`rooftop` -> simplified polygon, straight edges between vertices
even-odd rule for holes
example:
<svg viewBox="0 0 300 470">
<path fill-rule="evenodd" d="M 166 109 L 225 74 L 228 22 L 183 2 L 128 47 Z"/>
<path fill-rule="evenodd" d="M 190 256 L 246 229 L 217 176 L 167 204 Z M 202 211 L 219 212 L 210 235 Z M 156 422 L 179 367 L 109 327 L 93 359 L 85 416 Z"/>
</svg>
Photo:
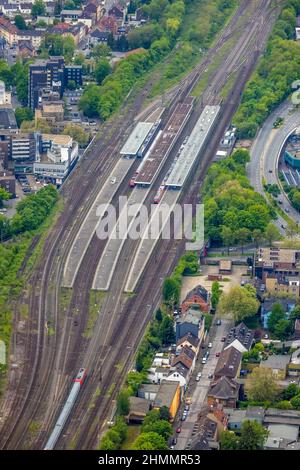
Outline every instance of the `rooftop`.
<svg viewBox="0 0 300 470">
<path fill-rule="evenodd" d="M 45 141 L 52 141 L 54 144 L 66 146 L 72 145 L 72 137 L 68 135 L 61 134 L 55 135 L 57 134 L 42 134 L 42 140 Z"/>
<path fill-rule="evenodd" d="M 192 109 L 193 102 L 194 98 L 188 97 L 181 103 L 177 104 L 175 109 L 152 149 L 139 174 L 136 180 L 136 183 L 142 185 L 150 185 L 161 166 L 167 157 L 173 146 L 178 134 L 183 127 Z"/>
<path fill-rule="evenodd" d="M 121 155 L 130 155 L 135 156 L 142 145 L 144 141 L 153 127 L 153 123 L 145 122 L 139 122 L 135 127 L 120 152 Z"/>
<path fill-rule="evenodd" d="M 186 297 L 183 302 L 188 301 L 190 297 L 198 296 L 202 298 L 205 302 L 207 302 L 209 297 L 208 291 L 202 286 L 200 285 L 198 285 L 190 291 L 188 293 Z"/>
<path fill-rule="evenodd" d="M 265 361 L 261 361 L 260 366 L 261 367 L 270 368 L 272 369 L 285 370 L 287 366 L 290 361 L 291 356 L 289 355 L 270 355 Z"/>
<path fill-rule="evenodd" d="M 179 386 L 179 382 L 177 381 L 169 381 L 163 380 L 160 385 L 160 387 L 156 396 L 154 403 L 154 407 L 160 408 L 164 406 L 170 408 L 176 393 Z"/>
<path fill-rule="evenodd" d="M 225 376 L 223 376 L 218 379 L 212 382 L 207 396 L 211 396 L 216 399 L 222 399 L 226 400 L 232 398 L 237 400 L 238 396 L 240 385 L 236 382 Z"/>
<path fill-rule="evenodd" d="M 229 345 L 236 339 L 249 351 L 253 343 L 254 335 L 254 331 L 250 330 L 243 322 L 241 323 L 235 327 L 231 328 L 226 338 L 225 342 L 224 347 L 227 347 Z"/>
<path fill-rule="evenodd" d="M 205 143 L 207 137 L 217 117 L 220 107 L 218 106 L 206 106 L 202 113 L 184 147 L 173 167 L 169 176 L 166 181 L 166 185 L 172 187 L 177 187 L 179 188 L 183 186 L 195 162 Z"/>
<path fill-rule="evenodd" d="M 242 358 L 242 354 L 238 350 L 231 346 L 227 349 L 223 350 L 221 353 L 215 369 L 215 377 L 226 376 L 232 378 L 236 377 Z"/>
</svg>

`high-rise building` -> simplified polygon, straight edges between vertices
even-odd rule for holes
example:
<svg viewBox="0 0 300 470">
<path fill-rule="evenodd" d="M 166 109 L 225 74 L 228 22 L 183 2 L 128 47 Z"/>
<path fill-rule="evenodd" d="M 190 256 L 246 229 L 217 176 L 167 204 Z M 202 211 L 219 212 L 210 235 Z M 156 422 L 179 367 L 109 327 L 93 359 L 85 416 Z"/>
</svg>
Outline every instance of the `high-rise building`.
<svg viewBox="0 0 300 470">
<path fill-rule="evenodd" d="M 82 66 L 65 66 L 64 58 L 59 56 L 56 57 L 52 57 L 47 60 L 38 60 L 29 66 L 29 79 L 28 106 L 33 110 L 38 107 L 41 91 L 55 92 L 58 93 L 61 99 L 65 88 L 70 80 L 74 81 L 77 86 L 82 86 Z"/>
</svg>

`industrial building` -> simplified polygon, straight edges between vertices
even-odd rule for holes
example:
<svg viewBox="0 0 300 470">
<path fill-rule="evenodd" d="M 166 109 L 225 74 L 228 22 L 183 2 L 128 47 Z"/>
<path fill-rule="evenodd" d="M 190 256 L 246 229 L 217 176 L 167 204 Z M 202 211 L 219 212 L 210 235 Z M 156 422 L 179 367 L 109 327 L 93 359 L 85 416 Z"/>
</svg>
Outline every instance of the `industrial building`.
<svg viewBox="0 0 300 470">
<path fill-rule="evenodd" d="M 166 181 L 166 186 L 172 189 L 181 189 L 189 175 L 196 161 L 199 154 L 204 147 L 206 142 L 206 140 L 215 124 L 220 108 L 219 106 L 206 106 L 182 150 L 174 164 L 170 174 Z"/>
</svg>

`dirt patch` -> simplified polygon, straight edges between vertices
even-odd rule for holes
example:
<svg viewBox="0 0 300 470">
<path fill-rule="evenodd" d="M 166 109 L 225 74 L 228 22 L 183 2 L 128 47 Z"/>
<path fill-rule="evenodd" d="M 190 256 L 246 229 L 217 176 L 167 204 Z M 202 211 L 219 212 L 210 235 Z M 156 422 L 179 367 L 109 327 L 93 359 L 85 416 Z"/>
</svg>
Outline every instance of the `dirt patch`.
<svg viewBox="0 0 300 470">
<path fill-rule="evenodd" d="M 189 277 L 183 277 L 181 293 L 181 303 L 188 293 L 190 291 L 198 285 L 203 286 L 210 293 L 213 281 L 207 280 L 208 274 L 219 274 L 219 266 L 201 266 L 201 275 L 197 276 Z M 224 292 L 228 292 L 232 286 L 240 285 L 242 278 L 243 274 L 247 274 L 247 266 L 233 266 L 232 270 L 232 274 L 224 276 L 222 277 L 227 281 L 220 281 L 220 285 Z"/>
</svg>

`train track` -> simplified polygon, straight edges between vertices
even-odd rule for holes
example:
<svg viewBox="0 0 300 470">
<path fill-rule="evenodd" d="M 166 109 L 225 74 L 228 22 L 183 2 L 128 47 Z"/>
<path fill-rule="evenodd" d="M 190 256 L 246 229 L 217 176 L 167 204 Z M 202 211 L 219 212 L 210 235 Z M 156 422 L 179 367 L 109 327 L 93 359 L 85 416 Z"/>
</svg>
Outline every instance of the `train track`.
<svg viewBox="0 0 300 470">
<path fill-rule="evenodd" d="M 95 444 L 95 421 L 104 420 L 108 402 L 113 399 L 132 358 L 132 353 L 138 342 L 151 313 L 152 308 L 147 311 L 137 328 L 134 306 L 142 307 L 142 303 L 132 300 L 124 302 L 121 286 L 124 276 L 124 268 L 115 272 L 112 286 L 119 289 L 115 297 L 110 293 L 104 301 L 97 327 L 97 333 L 105 324 L 109 325 L 105 335 L 102 339 L 103 343 L 97 349 L 97 340 L 99 336 L 95 334 L 90 342 L 81 337 L 88 319 L 89 290 L 91 286 L 92 274 L 97 267 L 95 249 L 99 250 L 99 244 L 93 239 L 80 268 L 73 291 L 71 305 L 66 318 L 60 314 L 58 302 L 60 281 L 64 262 L 76 234 L 78 225 L 82 221 L 101 185 L 108 177 L 117 159 L 118 145 L 108 143 L 109 139 L 96 142 L 73 176 L 67 181 L 63 191 L 63 195 L 68 205 L 63 217 L 52 232 L 46 242 L 43 260 L 33 279 L 33 283 L 41 290 L 40 300 L 35 294 L 31 296 L 32 327 L 38 321 L 38 336 L 29 335 L 27 350 L 30 357 L 34 358 L 33 367 L 24 367 L 23 383 L 29 384 L 24 391 L 24 385 L 20 388 L 15 401 L 14 410 L 10 417 L 12 423 L 8 430 L 1 430 L 1 446 L 5 448 L 14 448 L 23 447 L 24 435 L 30 422 L 37 419 L 42 423 L 41 428 L 45 433 L 49 431 L 65 393 L 70 377 L 76 368 L 78 361 L 86 360 L 88 366 L 96 371 L 89 381 L 80 401 L 82 403 L 93 395 L 99 383 L 97 371 L 100 367 L 102 372 L 101 393 L 107 394 L 111 385 L 115 382 L 115 389 L 107 400 L 102 397 L 95 400 L 100 414 L 90 413 L 84 419 L 84 426 L 76 444 L 80 448 L 89 448 Z M 176 256 L 169 267 L 165 255 L 161 250 L 162 265 L 154 267 L 152 260 L 143 279 L 143 284 L 138 289 L 147 293 L 146 299 L 151 298 L 159 300 L 160 284 L 152 282 L 155 275 L 158 280 L 164 266 L 168 272 L 174 264 Z M 202 72 L 212 60 L 205 59 L 179 86 L 174 102 L 190 92 Z M 131 114 L 115 125 L 114 143 L 121 141 L 143 101 L 142 95 L 134 103 Z M 240 8 L 214 47 L 214 53 L 234 34 L 234 28 L 247 5 L 242 1 Z M 69 332 L 74 328 L 74 312 L 77 308 L 81 313 L 80 321 L 73 341 L 64 342 Z M 55 334 L 51 337 L 45 335 L 45 323 L 48 317 L 47 313 L 49 308 L 53 315 Z M 126 242 L 119 264 L 129 262 L 132 246 Z M 81 407 L 77 407 L 69 429 L 74 429 L 82 417 Z M 111 363 L 117 364 L 122 359 L 122 373 L 114 373 L 109 377 Z M 29 445 L 40 447 L 45 437 L 42 431 Z M 127 341 L 131 344 L 127 359 L 123 359 L 122 348 Z M 122 337 L 122 326 L 130 321 L 127 339 Z M 123 339 L 116 349 L 114 341 L 121 336 Z M 216 93 L 214 88 L 207 92 L 208 99 Z M 83 352 L 77 360 L 74 356 L 76 349 Z M 55 283 L 55 287 L 49 290 L 49 280 Z M 261 16 L 264 11 L 262 4 L 257 13 Z M 81 179 L 86 171 L 88 175 L 82 185 Z M 108 355 L 112 357 L 111 362 L 103 361 Z M 47 401 L 48 395 L 53 400 L 50 407 Z M 112 306 L 116 300 L 117 304 L 112 315 Z M 174 245 L 179 254 L 182 247 Z M 219 80 L 217 71 L 215 77 L 215 82 Z M 93 174 L 99 179 L 93 182 Z M 166 114 L 172 111 L 172 104 Z M 103 130 L 108 132 L 108 124 Z M 140 296 L 144 303 L 146 297 Z M 236 93 L 233 101 L 238 100 Z M 84 210 L 80 210 L 84 201 Z M 154 307 L 154 299 L 150 305 Z"/>
</svg>

